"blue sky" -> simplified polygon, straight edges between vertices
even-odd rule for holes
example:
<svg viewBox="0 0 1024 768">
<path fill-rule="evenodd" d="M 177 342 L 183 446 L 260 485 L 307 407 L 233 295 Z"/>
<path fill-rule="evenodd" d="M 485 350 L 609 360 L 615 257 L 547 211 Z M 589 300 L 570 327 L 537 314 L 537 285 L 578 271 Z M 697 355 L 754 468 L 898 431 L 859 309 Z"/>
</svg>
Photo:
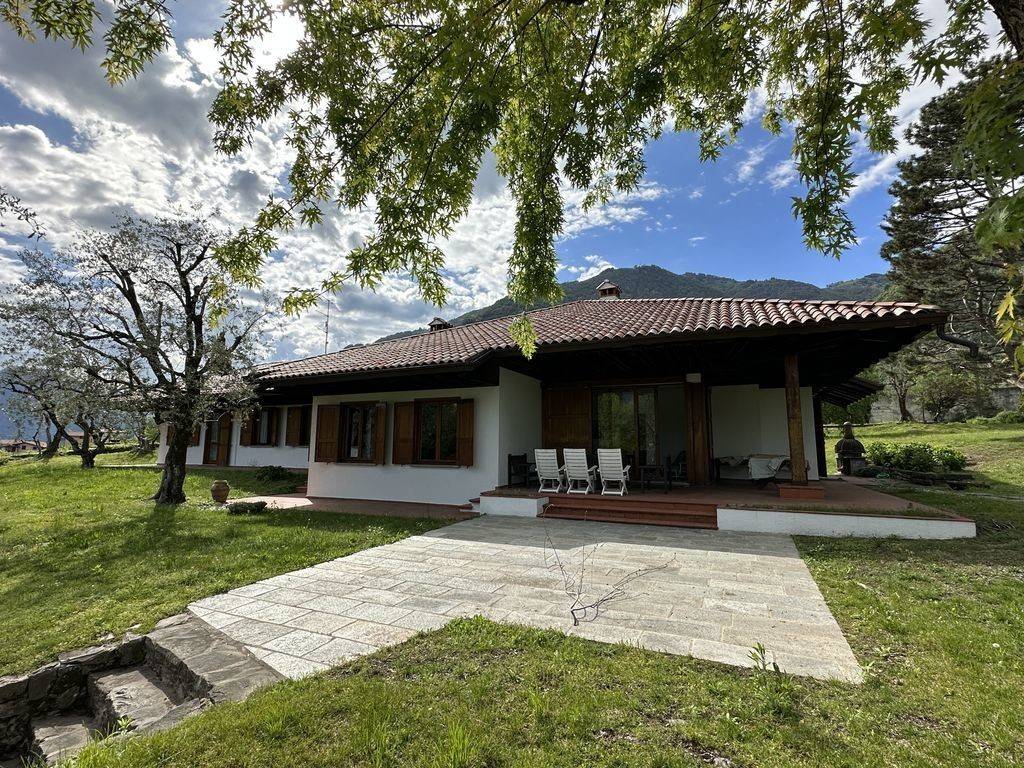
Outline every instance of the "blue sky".
<svg viewBox="0 0 1024 768">
<path fill-rule="evenodd" d="M 0 24 L 0 181 L 38 211 L 52 244 L 63 245 L 81 228 L 106 226 L 118 210 L 153 215 L 194 203 L 219 206 L 226 228 L 246 224 L 287 170 L 288 153 L 280 126 L 266 125 L 249 152 L 229 159 L 213 153 L 205 114 L 216 91 L 216 53 L 210 39 L 218 24 L 218 5 L 191 1 L 175 4 L 175 44 L 136 81 L 115 89 L 105 84 L 99 67 L 100 51 L 76 52 L 63 43 L 21 41 Z M 717 163 L 700 164 L 694 136 L 669 134 L 647 148 L 648 172 L 643 188 L 596 211 L 582 211 L 578 193 L 566 194 L 566 232 L 558 244 L 563 279 L 590 275 L 607 265 L 656 264 L 677 272 L 704 272 L 742 279 L 781 277 L 823 284 L 886 270 L 877 253 L 885 238 L 879 227 L 890 202 L 886 190 L 895 172 L 895 160 L 914 151 L 903 142 L 896 156 L 876 157 L 859 147 L 853 167 L 864 175 L 848 206 L 861 242 L 837 262 L 803 248 L 799 223 L 790 214 L 790 197 L 801 192 L 789 162 L 790 136 L 774 137 L 762 131 L 754 119 Z M 504 294 L 505 264 L 514 229 L 514 204 L 491 162 L 485 164 L 470 214 L 445 243 L 451 303 L 439 312 L 450 317 L 491 302 Z M 279 298 L 289 287 L 315 285 L 372 226 L 372 213 L 339 213 L 318 230 L 297 232 L 282 239 L 282 248 L 263 273 L 267 287 Z M 439 311 L 420 302 L 409 280 L 396 276 L 373 295 L 346 288 L 337 299 L 331 349 L 422 325 Z M 280 317 L 267 336 L 266 357 L 279 358 L 322 352 L 322 319 L 313 314 L 298 319 Z M 17 276 L 16 250 L 23 242 L 14 226 L 0 230 L 0 280 Z M 901 129 L 937 90 L 931 86 L 912 89 L 897 111 Z M 298 30 L 285 28 L 268 40 L 262 55 L 273 58 L 285 51 Z"/>
</svg>

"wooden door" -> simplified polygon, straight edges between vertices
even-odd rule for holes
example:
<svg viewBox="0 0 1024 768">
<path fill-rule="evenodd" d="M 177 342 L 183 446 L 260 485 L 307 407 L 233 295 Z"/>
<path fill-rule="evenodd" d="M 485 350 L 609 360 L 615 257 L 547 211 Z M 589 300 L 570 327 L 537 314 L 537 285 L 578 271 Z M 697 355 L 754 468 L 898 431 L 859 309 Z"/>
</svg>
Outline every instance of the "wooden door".
<svg viewBox="0 0 1024 768">
<path fill-rule="evenodd" d="M 591 391 L 589 387 L 553 387 L 544 389 L 542 395 L 542 447 L 559 449 L 566 448 L 582 448 L 590 450 L 592 446 Z"/>
<path fill-rule="evenodd" d="M 216 421 L 206 422 L 206 436 L 203 461 L 204 465 L 221 466 L 229 465 L 232 421 L 230 414 L 224 414 Z"/>
</svg>

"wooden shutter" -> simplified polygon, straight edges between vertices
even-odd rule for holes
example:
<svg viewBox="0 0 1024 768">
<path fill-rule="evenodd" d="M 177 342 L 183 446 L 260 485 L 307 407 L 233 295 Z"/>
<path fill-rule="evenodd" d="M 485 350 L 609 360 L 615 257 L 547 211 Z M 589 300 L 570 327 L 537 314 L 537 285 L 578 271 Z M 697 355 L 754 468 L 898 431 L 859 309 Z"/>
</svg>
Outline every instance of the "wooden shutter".
<svg viewBox="0 0 1024 768">
<path fill-rule="evenodd" d="M 414 458 L 415 412 L 415 404 L 411 402 L 400 402 L 394 404 L 393 422 L 393 450 L 392 463 L 399 465 L 413 464 Z"/>
<path fill-rule="evenodd" d="M 384 402 L 380 402 L 375 405 L 374 433 L 373 437 L 374 445 L 374 455 L 373 460 L 375 464 L 381 465 L 385 463 L 386 440 L 387 430 L 387 404 Z"/>
<path fill-rule="evenodd" d="M 280 409 L 275 407 L 267 409 L 269 413 L 268 422 L 268 446 L 277 446 L 278 442 L 278 427 L 280 419 Z"/>
<path fill-rule="evenodd" d="M 560 449 L 568 447 L 577 448 L 592 449 L 592 394 L 589 387 L 566 387 L 544 388 L 542 392 L 542 447 Z"/>
<path fill-rule="evenodd" d="M 315 447 L 314 462 L 334 462 L 338 460 L 339 442 L 338 436 L 339 432 L 340 406 L 336 405 L 319 405 L 317 411 L 316 445 Z"/>
<path fill-rule="evenodd" d="M 474 400 L 460 400 L 457 408 L 458 420 L 457 463 L 461 466 L 473 466 L 473 442 L 475 426 L 475 415 Z"/>
<path fill-rule="evenodd" d="M 200 443 L 200 426 L 198 425 L 194 427 L 194 428 L 190 437 L 190 446 L 198 446 Z"/>
<path fill-rule="evenodd" d="M 240 446 L 250 446 L 252 443 L 253 425 L 254 423 L 253 412 L 249 412 L 244 416 L 242 418 L 240 430 L 240 437 L 239 442 Z"/>
<path fill-rule="evenodd" d="M 301 445 L 301 432 L 302 412 L 303 410 L 301 406 L 294 406 L 286 408 L 286 426 L 285 445 L 291 447 L 295 447 Z"/>
</svg>

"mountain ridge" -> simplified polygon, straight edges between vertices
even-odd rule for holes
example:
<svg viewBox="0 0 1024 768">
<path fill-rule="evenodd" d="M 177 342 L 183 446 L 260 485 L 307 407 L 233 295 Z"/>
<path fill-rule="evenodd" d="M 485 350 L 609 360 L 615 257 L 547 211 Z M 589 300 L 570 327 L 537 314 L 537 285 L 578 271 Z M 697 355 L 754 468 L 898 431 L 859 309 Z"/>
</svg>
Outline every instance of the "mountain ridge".
<svg viewBox="0 0 1024 768">
<path fill-rule="evenodd" d="M 807 282 L 774 278 L 763 280 L 741 280 L 703 273 L 676 273 L 655 265 L 639 265 L 634 267 L 617 268 L 611 267 L 585 280 L 575 280 L 562 283 L 564 298 L 562 303 L 597 297 L 596 285 L 607 279 L 619 285 L 623 298 L 674 298 L 678 297 L 735 298 L 850 300 L 872 300 L 878 298 L 888 286 L 888 281 L 883 273 L 872 273 L 859 278 L 835 282 L 822 287 Z M 522 307 L 506 297 L 486 307 L 469 311 L 448 321 L 453 325 L 461 325 L 515 315 L 522 311 Z M 376 341 L 386 341 L 424 332 L 425 328 L 390 334 Z M 537 303 L 527 309 L 541 308 L 544 303 Z"/>
</svg>

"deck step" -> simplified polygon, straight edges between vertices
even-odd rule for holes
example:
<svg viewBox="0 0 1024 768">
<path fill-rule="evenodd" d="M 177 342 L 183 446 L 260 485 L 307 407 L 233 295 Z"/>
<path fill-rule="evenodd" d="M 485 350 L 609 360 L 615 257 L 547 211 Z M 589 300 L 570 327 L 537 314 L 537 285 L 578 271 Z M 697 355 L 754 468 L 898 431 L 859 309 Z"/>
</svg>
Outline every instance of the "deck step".
<svg viewBox="0 0 1024 768">
<path fill-rule="evenodd" d="M 604 522 L 615 522 L 697 528 L 710 529 L 717 529 L 717 508 L 711 505 L 687 504 L 648 503 L 631 500 L 627 503 L 611 504 L 606 500 L 593 504 L 588 503 L 583 499 L 575 499 L 567 501 L 560 498 L 547 505 L 542 513 L 543 517 Z"/>
<path fill-rule="evenodd" d="M 71 757 L 91 742 L 94 736 L 99 734 L 99 729 L 94 719 L 86 715 L 67 713 L 35 719 L 32 723 L 33 741 L 31 754 L 49 765 Z"/>
<path fill-rule="evenodd" d="M 717 523 L 716 519 L 698 518 L 688 518 L 684 516 L 665 517 L 641 516 L 632 517 L 628 515 L 612 513 L 589 513 L 582 511 L 554 510 L 556 511 L 545 511 L 541 516 L 546 518 L 576 520 L 584 521 L 652 525 L 717 530 Z"/>
<path fill-rule="evenodd" d="M 149 730 L 174 711 L 180 701 L 175 700 L 174 695 L 157 677 L 152 671 L 145 667 L 136 667 L 92 675 L 88 679 L 88 696 L 93 714 L 100 729 L 108 733 L 123 728 L 130 730 Z"/>
</svg>

